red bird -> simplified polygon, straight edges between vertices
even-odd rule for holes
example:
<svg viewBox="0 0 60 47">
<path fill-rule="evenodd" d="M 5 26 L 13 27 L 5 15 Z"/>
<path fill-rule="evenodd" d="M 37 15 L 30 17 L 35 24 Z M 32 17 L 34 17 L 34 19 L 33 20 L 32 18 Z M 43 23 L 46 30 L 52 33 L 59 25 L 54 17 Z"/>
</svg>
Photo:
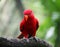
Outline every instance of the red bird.
<svg viewBox="0 0 60 47">
<path fill-rule="evenodd" d="M 38 29 L 39 25 L 39 23 L 37 19 L 35 18 L 33 13 L 32 10 L 28 9 L 29 10 L 25 10 L 24 13 L 24 17 L 20 24 L 20 28 L 21 34 L 17 37 L 20 39 L 24 37 L 26 38 L 35 37 L 37 29 Z"/>
</svg>

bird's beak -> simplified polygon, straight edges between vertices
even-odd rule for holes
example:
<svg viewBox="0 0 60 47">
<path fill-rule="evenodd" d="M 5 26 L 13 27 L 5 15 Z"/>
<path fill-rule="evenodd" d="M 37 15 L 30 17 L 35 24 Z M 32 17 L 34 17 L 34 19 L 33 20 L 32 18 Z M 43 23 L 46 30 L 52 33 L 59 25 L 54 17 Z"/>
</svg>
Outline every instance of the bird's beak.
<svg viewBox="0 0 60 47">
<path fill-rule="evenodd" d="M 28 18 L 28 15 L 25 15 L 25 19 L 27 22 Z"/>
</svg>

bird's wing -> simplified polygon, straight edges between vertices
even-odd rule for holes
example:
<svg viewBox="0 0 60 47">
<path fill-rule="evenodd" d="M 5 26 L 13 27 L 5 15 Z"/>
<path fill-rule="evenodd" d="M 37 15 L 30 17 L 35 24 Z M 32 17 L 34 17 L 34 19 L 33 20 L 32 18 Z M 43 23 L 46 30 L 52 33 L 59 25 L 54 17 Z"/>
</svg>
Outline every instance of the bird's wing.
<svg viewBox="0 0 60 47">
<path fill-rule="evenodd" d="M 37 19 L 36 20 L 36 31 L 38 29 L 39 25 L 39 23 Z"/>
<path fill-rule="evenodd" d="M 24 20 L 22 20 L 20 24 L 20 31 L 22 32 L 24 29 Z"/>
</svg>

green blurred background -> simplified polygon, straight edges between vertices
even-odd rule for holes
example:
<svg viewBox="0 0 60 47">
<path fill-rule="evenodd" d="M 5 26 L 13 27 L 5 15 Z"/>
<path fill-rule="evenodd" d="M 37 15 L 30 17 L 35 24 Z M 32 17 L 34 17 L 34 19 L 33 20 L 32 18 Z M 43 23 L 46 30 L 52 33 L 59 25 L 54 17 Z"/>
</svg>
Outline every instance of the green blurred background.
<svg viewBox="0 0 60 47">
<path fill-rule="evenodd" d="M 34 13 L 35 17 L 39 20 L 39 24 L 40 24 L 38 31 L 37 29 L 36 37 L 40 38 L 41 39 L 45 40 L 49 43 L 53 45 L 53 47 L 60 47 L 60 0 L 0 0 L 0 37 L 9 38 L 16 38 L 20 33 L 19 29 L 19 25 L 23 17 L 23 11 L 26 9 L 31 9 Z"/>
</svg>

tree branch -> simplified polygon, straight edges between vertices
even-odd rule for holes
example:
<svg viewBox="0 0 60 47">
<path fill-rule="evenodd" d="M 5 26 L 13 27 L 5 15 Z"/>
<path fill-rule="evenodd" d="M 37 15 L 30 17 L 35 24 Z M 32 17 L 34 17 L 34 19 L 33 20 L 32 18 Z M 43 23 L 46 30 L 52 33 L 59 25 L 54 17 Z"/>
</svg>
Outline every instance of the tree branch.
<svg viewBox="0 0 60 47">
<path fill-rule="evenodd" d="M 39 39 L 38 38 L 36 42 L 33 38 L 30 38 L 29 41 L 28 43 L 26 39 L 20 39 L 22 40 L 16 39 L 11 39 L 9 40 L 5 38 L 0 37 L 0 47 L 52 47 L 50 44 L 43 40 Z"/>
</svg>

